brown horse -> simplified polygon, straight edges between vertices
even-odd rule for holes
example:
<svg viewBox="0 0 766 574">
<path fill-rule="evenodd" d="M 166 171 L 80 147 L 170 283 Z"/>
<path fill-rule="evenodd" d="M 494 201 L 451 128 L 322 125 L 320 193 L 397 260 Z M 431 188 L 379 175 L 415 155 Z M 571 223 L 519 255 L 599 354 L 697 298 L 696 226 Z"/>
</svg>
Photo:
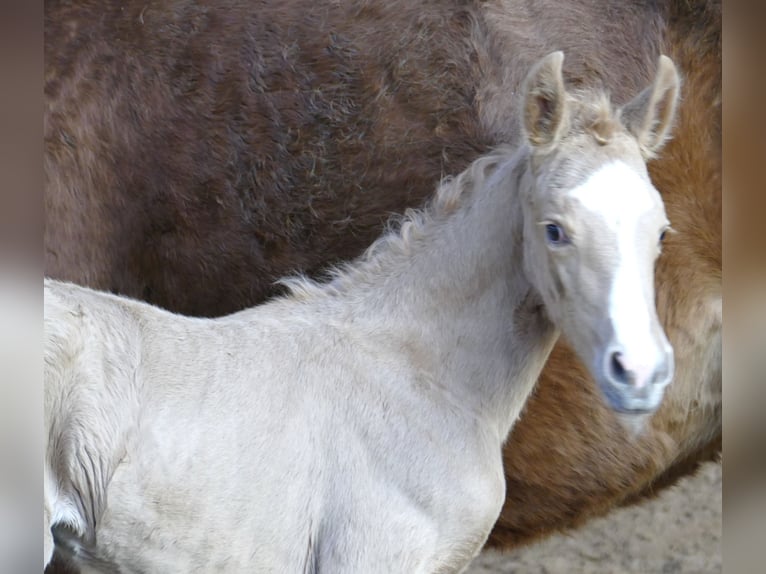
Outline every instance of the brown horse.
<svg viewBox="0 0 766 574">
<path fill-rule="evenodd" d="M 721 442 L 721 169 L 720 158 L 721 2 L 599 0 L 586 3 L 561 1 L 370 0 L 355 3 L 326 0 L 242 0 L 87 3 L 46 0 L 45 31 L 45 273 L 49 276 L 133 296 L 185 314 L 215 316 L 255 304 L 276 293 L 275 278 L 299 270 L 316 276 L 331 263 L 356 256 L 379 234 L 389 215 L 422 203 L 442 175 L 458 173 L 491 145 L 519 140 L 516 93 L 523 72 L 541 55 L 558 48 L 566 53 L 565 75 L 570 86 L 604 85 L 620 104 L 650 80 L 660 52 L 675 60 L 685 80 L 674 138 L 650 167 L 675 232 L 667 240 L 657 271 L 657 302 L 660 316 L 676 353 L 676 377 L 645 435 L 634 441 L 601 402 L 592 400 L 598 391 L 566 345 L 557 345 L 535 393 L 511 436 L 505 459 L 508 503 L 490 538 L 490 545 L 511 548 L 655 493 L 718 454 Z"/>
</svg>

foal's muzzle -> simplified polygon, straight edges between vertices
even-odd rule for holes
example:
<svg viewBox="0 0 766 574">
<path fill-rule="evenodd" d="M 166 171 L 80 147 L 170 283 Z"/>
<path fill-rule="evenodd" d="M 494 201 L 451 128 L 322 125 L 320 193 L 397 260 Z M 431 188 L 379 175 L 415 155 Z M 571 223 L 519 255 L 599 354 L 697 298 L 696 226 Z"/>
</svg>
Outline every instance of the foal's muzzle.
<svg viewBox="0 0 766 574">
<path fill-rule="evenodd" d="M 664 342 L 653 352 L 631 353 L 619 345 L 611 346 L 603 358 L 603 382 L 602 387 L 611 408 L 619 412 L 633 414 L 644 414 L 653 412 L 660 406 L 665 388 L 672 379 L 674 370 L 674 358 L 672 349 L 668 343 Z"/>
</svg>

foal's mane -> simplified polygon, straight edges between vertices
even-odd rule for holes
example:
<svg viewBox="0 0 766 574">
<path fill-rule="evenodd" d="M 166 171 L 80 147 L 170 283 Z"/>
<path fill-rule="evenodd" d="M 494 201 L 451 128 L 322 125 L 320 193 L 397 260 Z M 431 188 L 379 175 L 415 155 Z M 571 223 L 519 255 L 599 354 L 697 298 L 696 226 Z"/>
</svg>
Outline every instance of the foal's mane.
<svg viewBox="0 0 766 574">
<path fill-rule="evenodd" d="M 428 229 L 435 228 L 434 224 L 446 220 L 480 189 L 485 185 L 490 177 L 495 174 L 500 166 L 512 160 L 515 166 L 529 149 L 528 144 L 524 143 L 520 146 L 501 145 L 476 159 L 461 174 L 442 177 L 433 197 L 420 209 L 408 209 L 401 215 L 393 214 L 387 223 L 385 232 L 357 259 L 332 266 L 324 272 L 324 277 L 316 280 L 301 274 L 280 279 L 275 283 L 287 289 L 286 297 L 300 300 L 339 295 L 352 285 L 363 283 L 380 274 L 394 258 L 405 257 L 409 255 L 414 244 L 426 236 Z M 569 116 L 569 134 L 589 133 L 598 145 L 604 145 L 610 141 L 615 133 L 623 129 L 618 110 L 614 109 L 607 93 L 601 90 L 589 90 L 577 89 L 567 93 Z"/>
<path fill-rule="evenodd" d="M 433 197 L 428 200 L 423 207 L 416 209 L 409 208 L 402 214 L 392 214 L 382 235 L 371 244 L 357 259 L 332 266 L 325 271 L 322 278 L 315 280 L 303 275 L 282 278 L 275 283 L 288 289 L 287 297 L 303 300 L 324 296 L 334 296 L 343 292 L 351 285 L 367 281 L 385 268 L 394 259 L 409 256 L 414 244 L 425 237 L 429 228 L 433 228 L 434 224 L 446 220 L 464 204 L 467 199 L 475 195 L 476 190 L 481 189 L 498 168 L 510 159 L 515 152 L 510 146 L 500 146 L 473 161 L 466 170 L 457 175 L 449 175 L 442 178 Z"/>
</svg>

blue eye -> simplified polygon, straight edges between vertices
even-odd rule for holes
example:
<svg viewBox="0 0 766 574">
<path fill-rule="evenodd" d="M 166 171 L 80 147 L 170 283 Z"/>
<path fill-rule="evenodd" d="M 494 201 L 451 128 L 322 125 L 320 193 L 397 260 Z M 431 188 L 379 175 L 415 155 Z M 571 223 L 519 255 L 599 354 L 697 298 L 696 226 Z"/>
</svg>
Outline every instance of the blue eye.
<svg viewBox="0 0 766 574">
<path fill-rule="evenodd" d="M 567 242 L 567 238 L 562 228 L 558 224 L 550 223 L 546 225 L 546 235 L 547 239 L 550 243 L 558 245 Z"/>
<path fill-rule="evenodd" d="M 666 230 L 663 230 L 659 238 L 660 242 L 663 242 L 666 236 L 667 232 Z"/>
</svg>

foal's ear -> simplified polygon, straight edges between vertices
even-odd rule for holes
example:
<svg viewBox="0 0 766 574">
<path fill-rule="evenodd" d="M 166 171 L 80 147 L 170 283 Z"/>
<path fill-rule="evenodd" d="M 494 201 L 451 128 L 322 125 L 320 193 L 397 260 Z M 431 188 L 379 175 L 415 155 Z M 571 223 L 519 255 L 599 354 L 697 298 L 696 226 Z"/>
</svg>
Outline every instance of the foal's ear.
<svg viewBox="0 0 766 574">
<path fill-rule="evenodd" d="M 562 66 L 564 55 L 562 51 L 556 51 L 549 54 L 536 63 L 529 72 L 524 83 L 523 121 L 527 140 L 533 146 L 542 146 L 554 143 L 560 138 L 565 124 L 566 106 L 566 94 L 562 72 Z"/>
<path fill-rule="evenodd" d="M 662 55 L 659 60 L 657 71 L 653 85 L 645 89 L 637 96 L 622 108 L 621 113 L 622 118 L 627 128 L 637 139 L 643 155 L 647 159 L 653 157 L 656 152 L 660 150 L 669 136 L 674 118 L 679 97 L 680 79 L 673 61 L 666 56 Z"/>
</svg>

